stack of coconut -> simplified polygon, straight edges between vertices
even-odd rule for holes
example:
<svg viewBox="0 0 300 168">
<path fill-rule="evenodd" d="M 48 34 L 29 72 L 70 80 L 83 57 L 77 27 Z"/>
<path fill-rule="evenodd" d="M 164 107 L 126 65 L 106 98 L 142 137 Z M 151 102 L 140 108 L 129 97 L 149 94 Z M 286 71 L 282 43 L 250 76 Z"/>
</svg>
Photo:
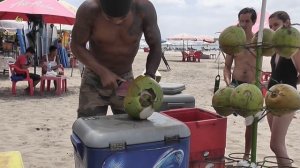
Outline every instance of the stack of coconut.
<svg viewBox="0 0 300 168">
<path fill-rule="evenodd" d="M 259 88 L 253 84 L 245 84 L 240 85 L 235 88 L 231 87 L 220 88 L 214 95 L 212 100 L 212 104 L 217 113 L 223 116 L 227 116 L 235 112 L 241 116 L 245 117 L 254 116 L 255 114 L 264 110 L 263 104 L 265 99 L 266 108 L 265 109 L 274 115 L 280 116 L 287 113 L 293 112 L 300 109 L 300 93 L 293 87 L 286 84 L 277 84 L 270 88 L 265 98 L 263 96 Z M 257 33 L 254 37 L 251 44 L 246 44 L 246 36 L 244 31 L 241 27 L 235 26 L 230 26 L 221 33 L 219 39 L 219 45 L 221 50 L 227 54 L 235 56 L 234 55 L 246 48 L 255 48 L 262 47 L 262 56 L 271 56 L 277 53 L 281 56 L 290 59 L 299 50 L 300 44 L 300 32 L 295 28 L 291 27 L 281 27 L 275 32 L 270 29 L 263 29 L 263 40 L 261 44 L 257 44 Z"/>
</svg>

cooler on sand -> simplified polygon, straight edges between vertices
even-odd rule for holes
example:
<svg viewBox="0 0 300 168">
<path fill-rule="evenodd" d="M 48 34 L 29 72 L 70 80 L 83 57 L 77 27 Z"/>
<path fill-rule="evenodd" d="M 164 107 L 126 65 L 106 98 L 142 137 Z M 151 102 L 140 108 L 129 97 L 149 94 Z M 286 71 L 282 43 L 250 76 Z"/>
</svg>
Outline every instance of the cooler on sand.
<svg viewBox="0 0 300 168">
<path fill-rule="evenodd" d="M 169 109 L 186 108 L 191 108 L 195 107 L 195 98 L 192 96 L 188 94 L 182 94 L 181 92 L 186 89 L 184 84 L 176 83 L 159 83 L 162 89 L 164 94 L 162 106 L 161 105 L 160 111 L 169 110 Z"/>
<path fill-rule="evenodd" d="M 140 168 L 159 168 L 166 167 L 187 168 L 189 163 L 189 141 L 190 132 L 187 126 L 181 122 L 156 112 L 155 112 L 146 120 L 133 120 L 126 114 L 107 116 L 101 116 L 84 118 L 80 118 L 75 121 L 72 128 L 74 133 L 71 136 L 71 141 L 74 147 L 75 167 L 78 168 Z"/>
<path fill-rule="evenodd" d="M 188 94 L 177 94 L 173 95 L 164 95 L 163 97 L 163 101 L 161 106 L 160 111 L 170 110 L 170 109 L 187 108 L 191 108 L 195 107 L 195 98 L 192 96 Z"/>
<path fill-rule="evenodd" d="M 161 86 L 161 87 L 163 91 L 163 94 L 165 95 L 169 95 L 180 94 L 184 89 L 185 91 L 185 85 L 180 83 L 164 83 L 162 82 L 158 84 Z"/>
<path fill-rule="evenodd" d="M 227 118 L 221 116 L 215 113 L 211 112 L 198 108 L 185 108 L 181 109 L 177 109 L 165 111 L 161 112 L 161 113 L 184 122 L 190 129 L 191 133 L 190 154 L 190 166 L 194 162 L 198 162 L 205 161 L 222 159 L 224 157 L 226 144 L 226 138 Z"/>
</svg>

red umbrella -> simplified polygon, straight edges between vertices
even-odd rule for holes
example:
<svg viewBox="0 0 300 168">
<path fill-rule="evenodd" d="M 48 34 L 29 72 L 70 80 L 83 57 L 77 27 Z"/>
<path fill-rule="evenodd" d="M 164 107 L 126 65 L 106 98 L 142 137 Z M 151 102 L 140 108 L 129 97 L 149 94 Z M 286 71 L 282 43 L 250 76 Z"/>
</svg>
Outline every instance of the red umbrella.
<svg viewBox="0 0 300 168">
<path fill-rule="evenodd" d="M 29 21 L 33 23 L 32 30 L 32 34 L 31 34 L 33 42 L 34 47 L 36 47 L 35 36 L 37 31 L 36 27 L 44 24 L 42 23 L 52 23 L 67 24 L 72 25 L 75 21 L 75 14 L 61 4 L 56 0 L 6 0 L 0 3 L 0 20 L 24 20 Z M 37 54 L 35 54 L 34 58 L 35 62 L 34 67 L 34 73 L 36 73 Z"/>
<path fill-rule="evenodd" d="M 28 16 L 37 15 L 41 16 L 44 23 L 52 23 L 67 24 L 71 25 L 74 24 L 75 20 L 75 14 L 61 4 L 56 0 L 6 0 L 0 3 L 0 20 L 11 20 L 20 19 L 28 21 Z"/>
<path fill-rule="evenodd" d="M 253 33 L 257 33 L 259 29 L 260 23 L 261 13 L 259 12 L 258 11 L 256 23 L 253 25 L 252 30 Z M 269 17 L 270 15 L 267 11 L 265 14 L 265 19 L 263 24 L 264 26 L 264 28 L 268 28 L 269 26 Z"/>
</svg>

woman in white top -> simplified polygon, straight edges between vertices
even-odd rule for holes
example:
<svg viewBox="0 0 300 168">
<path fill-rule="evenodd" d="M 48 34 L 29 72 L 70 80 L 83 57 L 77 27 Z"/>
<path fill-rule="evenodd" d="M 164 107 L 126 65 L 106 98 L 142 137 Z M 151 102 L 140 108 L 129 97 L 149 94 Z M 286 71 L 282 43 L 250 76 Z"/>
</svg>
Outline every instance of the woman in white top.
<svg viewBox="0 0 300 168">
<path fill-rule="evenodd" d="M 60 64 L 59 64 L 57 56 L 57 47 L 55 46 L 50 46 L 49 49 L 48 59 L 46 56 L 44 56 L 42 66 L 42 75 L 47 74 L 45 73 L 53 71 L 57 73 L 57 75 L 63 75 L 63 66 Z"/>
</svg>

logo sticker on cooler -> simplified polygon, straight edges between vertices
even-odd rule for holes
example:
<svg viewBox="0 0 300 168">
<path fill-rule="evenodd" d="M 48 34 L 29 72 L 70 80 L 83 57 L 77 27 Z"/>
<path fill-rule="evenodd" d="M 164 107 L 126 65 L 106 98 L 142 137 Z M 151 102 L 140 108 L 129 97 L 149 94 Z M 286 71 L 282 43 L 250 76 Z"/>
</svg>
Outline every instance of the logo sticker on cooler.
<svg viewBox="0 0 300 168">
<path fill-rule="evenodd" d="M 128 153 L 123 151 L 117 152 L 105 159 L 103 163 L 102 168 L 135 168 L 143 166 L 144 167 L 151 168 L 149 167 L 156 168 L 180 168 L 182 165 L 184 158 L 184 151 L 180 149 L 169 149 L 165 150 L 165 148 L 156 148 L 156 150 L 150 149 L 152 150 L 146 149 L 147 150 L 132 151 Z M 147 155 L 153 157 L 139 157 L 143 155 L 144 154 L 140 154 L 143 153 L 147 156 Z M 157 151 L 161 151 L 161 155 L 157 155 L 157 157 L 156 158 Z M 150 165 L 154 165 L 153 167 Z M 139 162 L 136 161 L 139 160 Z"/>
<path fill-rule="evenodd" d="M 168 151 L 162 155 L 162 156 L 156 163 L 153 167 L 154 168 L 167 168 L 176 167 L 180 167 L 183 161 L 184 155 L 184 154 L 183 150 L 170 150 Z"/>
</svg>

